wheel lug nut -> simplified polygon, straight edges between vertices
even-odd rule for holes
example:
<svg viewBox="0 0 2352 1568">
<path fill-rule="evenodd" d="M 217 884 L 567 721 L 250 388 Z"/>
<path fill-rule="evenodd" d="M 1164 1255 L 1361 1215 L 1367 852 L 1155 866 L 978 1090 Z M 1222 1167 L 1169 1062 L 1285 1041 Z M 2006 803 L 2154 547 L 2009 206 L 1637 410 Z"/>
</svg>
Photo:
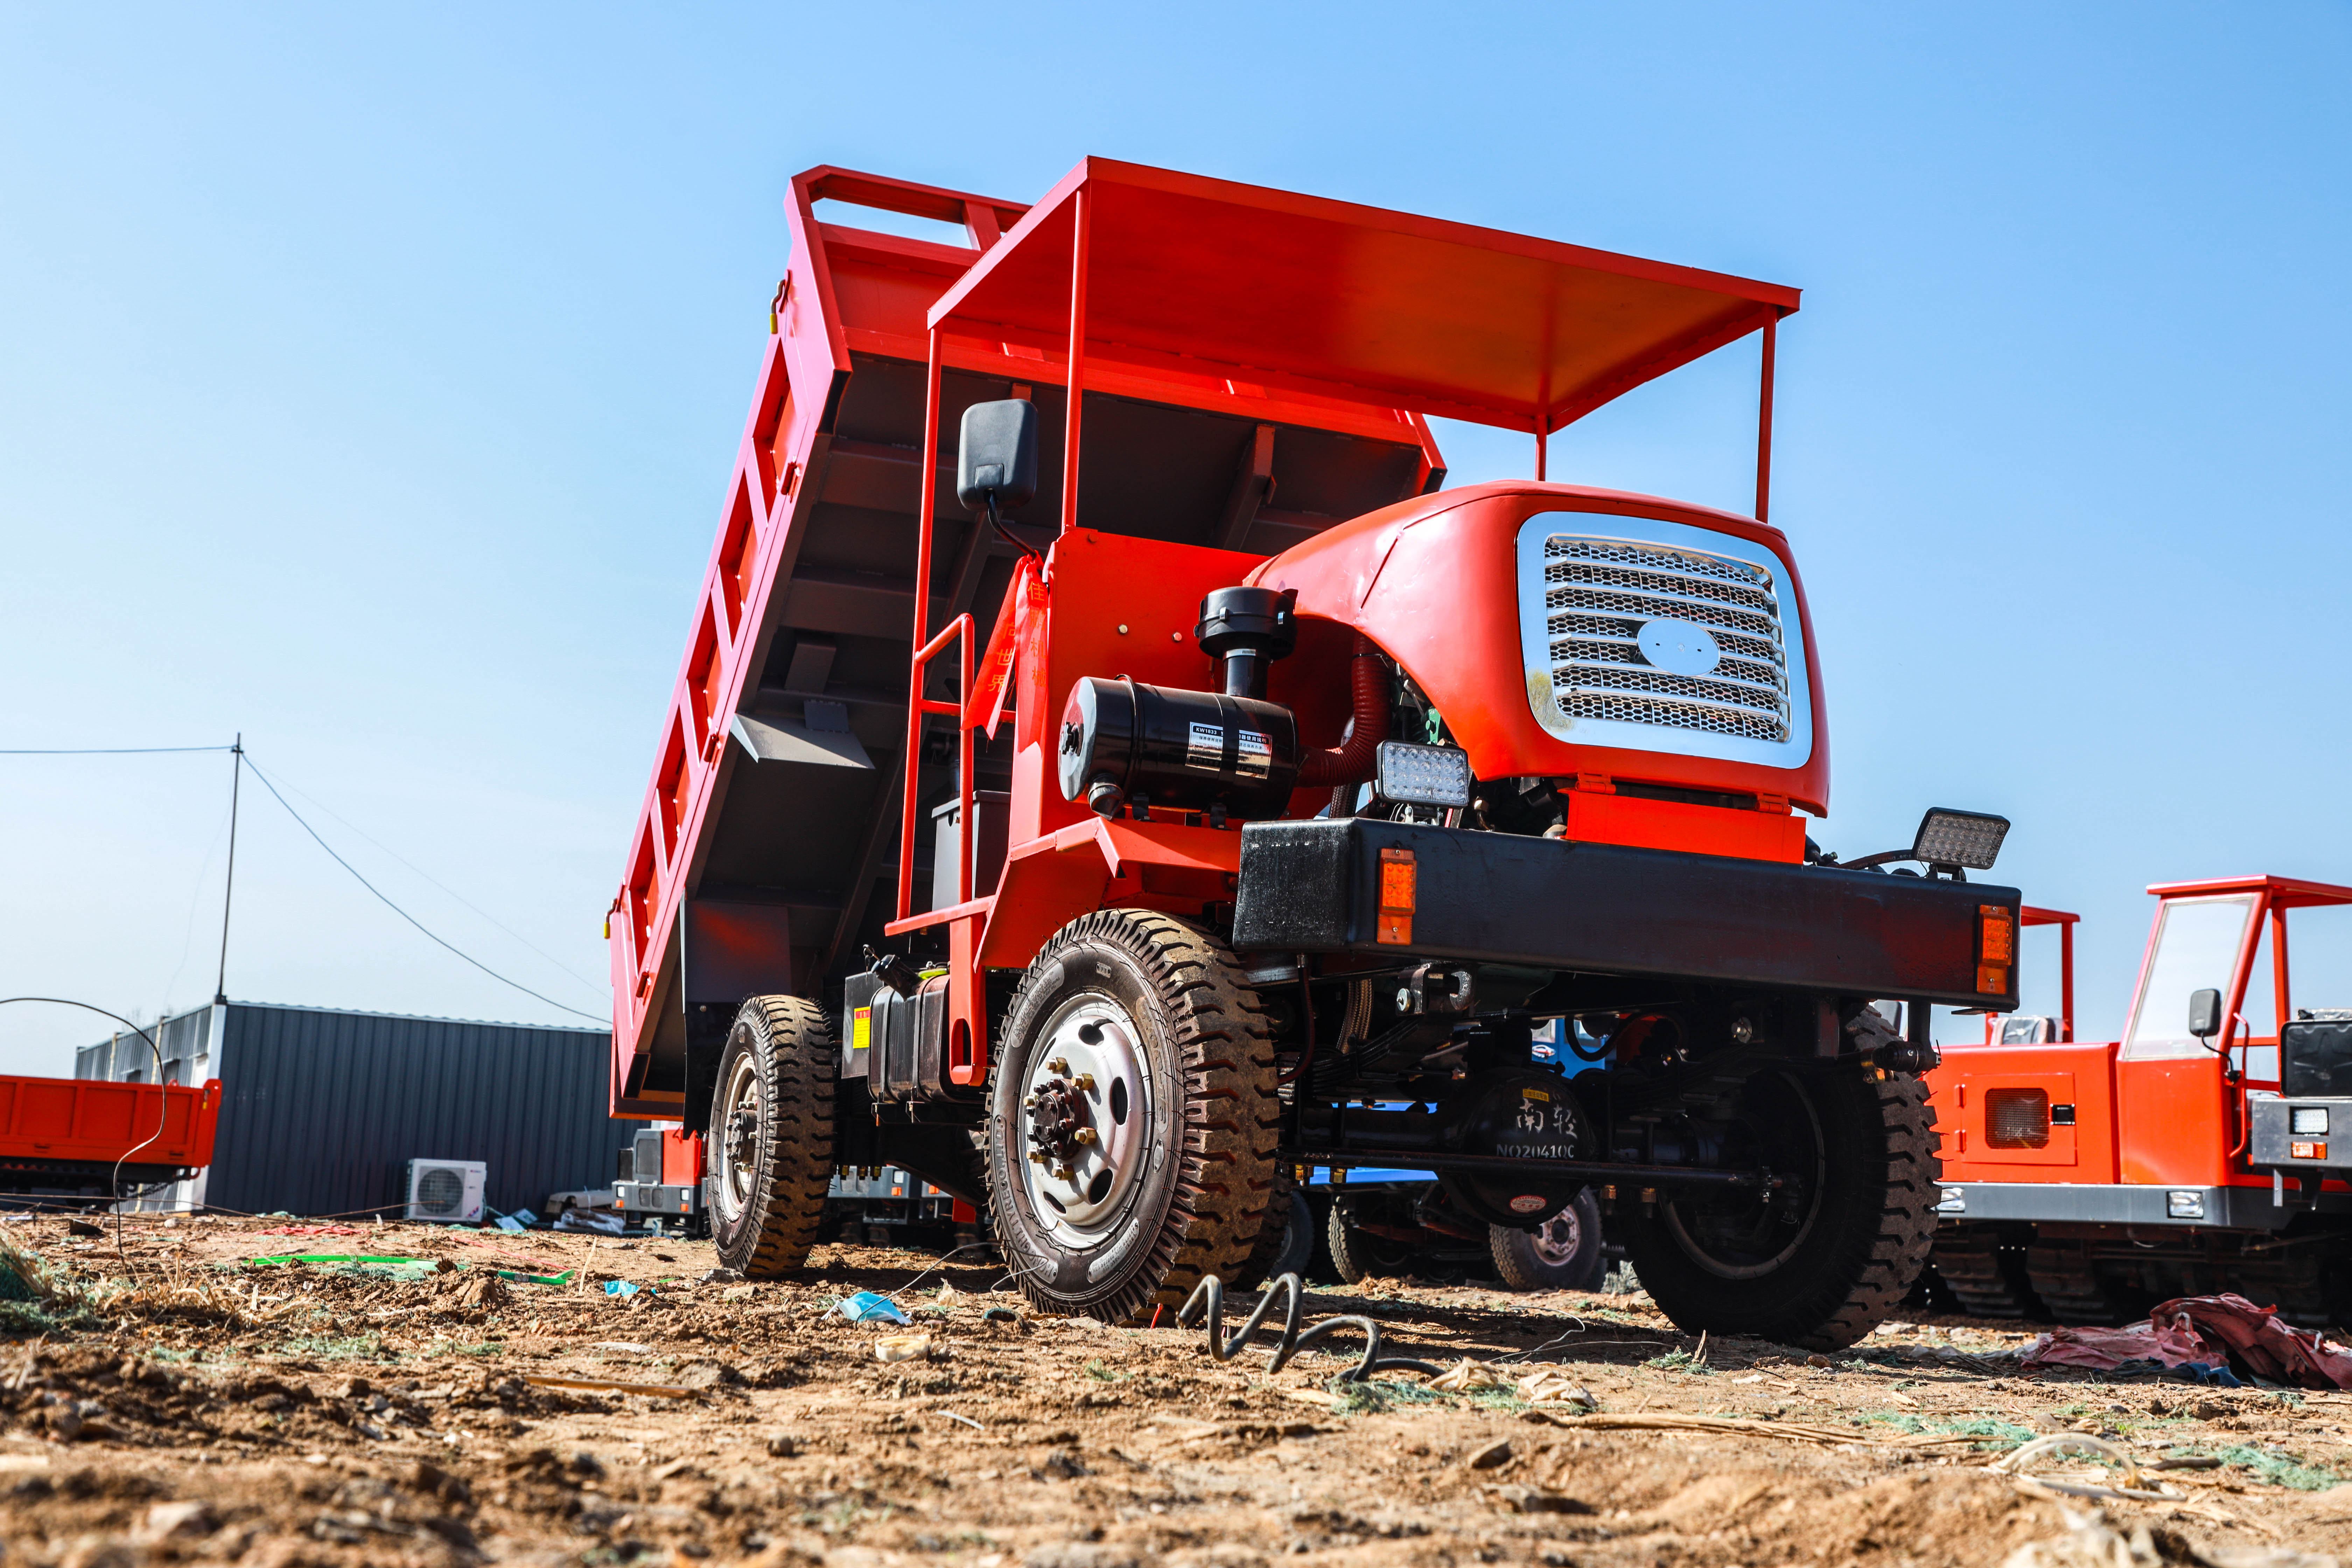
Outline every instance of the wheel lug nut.
<svg viewBox="0 0 2352 1568">
<path fill-rule="evenodd" d="M 1048 1071 L 1055 1076 L 1067 1077 L 1069 1070 L 1069 1065 L 1066 1059 L 1058 1057 L 1050 1060 L 1047 1066 Z"/>
<path fill-rule="evenodd" d="M 1074 1132 L 1075 1141 L 1082 1145 L 1093 1145 L 1098 1142 L 1097 1134 L 1093 1128 L 1082 1128 Z"/>
<path fill-rule="evenodd" d="M 1092 1074 L 1080 1074 L 1073 1081 L 1074 1088 L 1084 1092 L 1092 1093 L 1096 1087 L 1096 1081 Z"/>
</svg>

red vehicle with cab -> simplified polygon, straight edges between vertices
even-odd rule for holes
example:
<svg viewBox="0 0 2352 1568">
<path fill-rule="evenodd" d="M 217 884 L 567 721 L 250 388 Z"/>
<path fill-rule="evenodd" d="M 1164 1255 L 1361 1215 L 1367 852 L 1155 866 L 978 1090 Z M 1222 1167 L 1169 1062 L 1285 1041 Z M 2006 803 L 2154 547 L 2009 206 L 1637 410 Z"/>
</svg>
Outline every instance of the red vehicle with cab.
<svg viewBox="0 0 2352 1568">
<path fill-rule="evenodd" d="M 2352 1009 L 2297 1007 L 2289 933 L 2324 910 L 2352 905 L 2352 888 L 2260 875 L 2151 886 L 2158 906 L 2121 1040 L 2092 1044 L 2074 1041 L 2073 915 L 2025 908 L 2022 923 L 2061 925 L 2063 1009 L 2057 1018 L 1988 1016 L 1985 1046 L 1947 1049 L 1929 1081 L 1945 1141 L 1942 1220 L 1933 1252 L 1938 1273 L 1965 1306 L 1979 1314 L 2013 1317 L 2044 1310 L 2065 1322 L 2119 1322 L 2169 1297 L 2236 1290 L 2314 1326 L 2344 1321 L 2352 1303 Z"/>
<path fill-rule="evenodd" d="M 1659 1303 L 1682 1324 L 1832 1347 L 1864 1335 L 1912 1285 L 1934 1227 L 1935 1137 L 1918 1076 L 1931 1047 L 1887 1029 L 1871 998 L 2014 1006 L 2015 889 L 1974 885 L 2006 823 L 1931 812 L 1905 876 L 1817 857 L 1804 827 L 1830 801 L 1825 689 L 1790 540 L 1767 520 L 1773 344 L 1794 289 L 1517 235 L 1097 158 L 1028 206 L 827 168 L 793 182 L 793 256 L 613 919 L 616 1110 L 707 1129 L 710 1220 L 722 1258 L 753 1274 L 800 1263 L 836 1166 L 898 1165 L 987 1210 L 1006 1262 L 1040 1309 L 1124 1320 L 1180 1304 L 1210 1274 L 1243 1285 L 1269 1267 L 1307 1168 L 1433 1170 L 1455 1226 L 1535 1228 L 1591 1188 Z M 1547 479 L 1547 437 L 1636 385 L 1748 339 L 1762 351 L 1754 515 Z M 1447 489 L 1431 416 L 1526 432 L 1534 477 Z M 874 206 L 954 226 L 956 244 L 902 239 L 821 219 L 821 203 Z M 1610 1064 L 1570 1079 L 1530 1039 L 1559 1018 Z"/>
</svg>

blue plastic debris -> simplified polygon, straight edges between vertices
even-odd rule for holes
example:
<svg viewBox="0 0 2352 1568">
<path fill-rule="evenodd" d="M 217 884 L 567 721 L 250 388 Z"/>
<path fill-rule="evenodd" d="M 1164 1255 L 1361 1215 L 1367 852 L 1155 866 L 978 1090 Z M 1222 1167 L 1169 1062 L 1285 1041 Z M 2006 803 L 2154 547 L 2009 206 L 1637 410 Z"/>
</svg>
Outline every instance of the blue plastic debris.
<svg viewBox="0 0 2352 1568">
<path fill-rule="evenodd" d="M 499 1215 L 494 1222 L 501 1231 L 511 1233 L 521 1233 L 527 1229 L 527 1226 L 515 1216 L 509 1215 Z"/>
<path fill-rule="evenodd" d="M 855 1322 L 886 1322 L 903 1325 L 910 1324 L 910 1319 L 894 1303 L 885 1297 L 871 1291 L 861 1291 L 838 1302 L 834 1310 Z"/>
<path fill-rule="evenodd" d="M 639 1293 L 641 1287 L 635 1282 L 618 1279 L 606 1281 L 603 1289 L 608 1296 L 618 1297 L 626 1297 Z"/>
</svg>

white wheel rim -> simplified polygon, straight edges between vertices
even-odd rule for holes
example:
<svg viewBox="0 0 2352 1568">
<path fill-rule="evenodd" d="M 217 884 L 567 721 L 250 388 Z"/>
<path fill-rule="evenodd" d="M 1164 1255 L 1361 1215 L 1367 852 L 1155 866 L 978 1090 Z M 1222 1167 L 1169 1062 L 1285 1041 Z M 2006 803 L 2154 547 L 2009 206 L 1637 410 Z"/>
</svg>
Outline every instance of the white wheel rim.
<svg viewBox="0 0 2352 1568">
<path fill-rule="evenodd" d="M 751 1207 L 756 1168 L 761 1106 L 757 1063 L 748 1051 L 738 1057 L 719 1098 L 719 1112 L 713 1119 L 710 1152 L 713 1204 L 722 1218 L 732 1223 Z"/>
<path fill-rule="evenodd" d="M 1580 1224 L 1572 1203 L 1547 1220 L 1530 1237 L 1533 1249 L 1539 1261 L 1550 1268 L 1563 1268 L 1573 1259 L 1581 1244 Z"/>
<path fill-rule="evenodd" d="M 1032 1214 L 1044 1230 L 1069 1246 L 1091 1247 L 1113 1232 L 1148 1159 L 1153 1099 L 1140 1030 L 1123 1007 L 1107 996 L 1088 994 L 1071 1000 L 1054 1015 L 1027 1061 L 1028 1083 L 1016 1121 L 1017 1142 L 1013 1151 Z"/>
</svg>

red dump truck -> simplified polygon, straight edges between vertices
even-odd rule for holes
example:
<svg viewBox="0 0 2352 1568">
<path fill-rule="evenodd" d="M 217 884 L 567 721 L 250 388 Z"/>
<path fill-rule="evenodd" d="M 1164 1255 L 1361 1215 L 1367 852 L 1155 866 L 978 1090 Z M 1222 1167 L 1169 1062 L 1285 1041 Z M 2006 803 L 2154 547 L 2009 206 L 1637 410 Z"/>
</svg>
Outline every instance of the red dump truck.
<svg viewBox="0 0 2352 1568">
<path fill-rule="evenodd" d="M 1774 333 L 1800 300 L 1789 288 L 1465 225 L 1094 158 L 1027 205 L 824 167 L 792 182 L 792 258 L 611 920 L 615 1111 L 708 1131 L 709 1223 L 726 1263 L 770 1275 L 804 1258 L 836 1167 L 897 1165 L 979 1205 L 1022 1289 L 1040 1309 L 1128 1320 L 1266 1269 L 1307 1170 L 1402 1167 L 1436 1172 L 1453 1224 L 1534 1228 L 1593 1190 L 1651 1293 L 1679 1323 L 1826 1348 L 1865 1334 L 1914 1283 L 1936 1223 L 1936 1138 L 1920 1077 L 1933 1047 L 1891 1031 L 1873 999 L 2013 1008 L 2017 891 L 1964 880 L 1999 848 L 2001 818 L 1931 810 L 1914 845 L 1841 868 L 1807 837 L 1830 798 L 1825 689 L 1789 539 L 1767 521 Z M 1631 389 L 1729 344 L 1762 351 L 1754 515 L 1547 479 L 1546 437 Z M 1533 477 L 1447 489 L 1432 416 L 1525 432 Z M 1609 1065 L 1572 1079 L 1531 1054 L 1532 1033 L 1561 1018 Z M 898 237 L 834 219 L 857 205 L 936 221 L 941 241 Z"/>
<path fill-rule="evenodd" d="M 2122 1322 L 2169 1298 L 2235 1290 L 2315 1328 L 2352 1321 L 2352 1009 L 2296 1005 L 2315 989 L 2310 974 L 2294 975 L 2290 934 L 2327 953 L 2352 889 L 2269 875 L 2151 885 L 2158 904 L 2121 1040 L 2092 1044 L 2074 1039 L 2073 914 L 2026 909 L 2025 924 L 2055 923 L 2063 934 L 2060 1016 L 1990 1017 L 1984 1047 L 1949 1049 L 1929 1080 L 1945 1140 L 1942 1219 L 1933 1252 L 1938 1274 L 1969 1311 L 1989 1316 L 2047 1315 L 2072 1323 Z M 2352 1001 L 2337 973 L 2317 993 L 2330 1002 Z"/>
<path fill-rule="evenodd" d="M 194 1087 L 0 1075 L 0 1207 L 19 1202 L 44 1206 L 78 1206 L 127 1196 L 146 1186 L 191 1178 L 211 1162 L 222 1091 L 217 1079 Z"/>
</svg>

